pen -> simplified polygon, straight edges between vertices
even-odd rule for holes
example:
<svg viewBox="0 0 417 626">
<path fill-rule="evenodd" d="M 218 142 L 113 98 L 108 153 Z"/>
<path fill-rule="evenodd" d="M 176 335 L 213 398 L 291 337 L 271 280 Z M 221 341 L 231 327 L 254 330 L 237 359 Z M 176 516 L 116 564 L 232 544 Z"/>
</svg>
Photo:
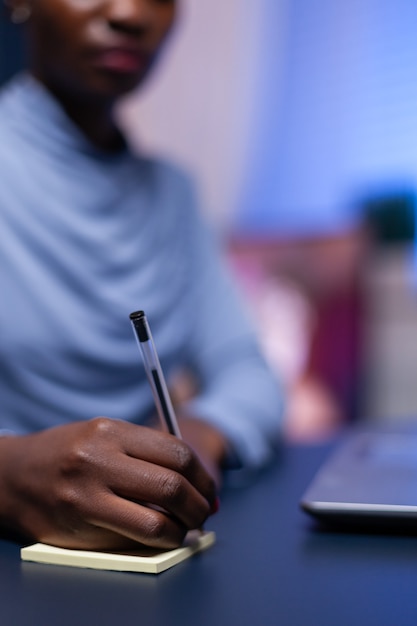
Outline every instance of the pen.
<svg viewBox="0 0 417 626">
<path fill-rule="evenodd" d="M 145 369 L 153 395 L 157 411 L 162 424 L 167 428 L 168 432 L 181 439 L 181 434 L 161 366 L 152 335 L 145 313 L 142 310 L 131 313 L 129 316 L 132 324 L 135 336 L 143 358 Z"/>
<path fill-rule="evenodd" d="M 164 376 L 148 322 L 144 311 L 140 310 L 130 314 L 130 318 L 136 339 L 142 355 L 147 376 L 153 395 L 159 418 L 170 434 L 174 435 L 178 438 L 182 438 Z M 211 511 L 216 512 L 220 503 L 217 497 Z M 197 530 L 204 532 L 202 527 Z"/>
</svg>

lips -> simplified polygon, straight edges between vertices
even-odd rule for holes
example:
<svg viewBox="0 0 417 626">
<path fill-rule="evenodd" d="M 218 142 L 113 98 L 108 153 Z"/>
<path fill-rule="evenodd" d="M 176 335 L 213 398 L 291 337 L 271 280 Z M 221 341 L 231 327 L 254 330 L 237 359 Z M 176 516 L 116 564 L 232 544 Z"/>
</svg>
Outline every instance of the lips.
<svg viewBox="0 0 417 626">
<path fill-rule="evenodd" d="M 149 55 L 140 51 L 126 47 L 119 46 L 102 50 L 95 55 L 94 63 L 98 68 L 109 71 L 125 74 L 135 74 L 143 72 L 148 66 L 150 62 Z"/>
</svg>

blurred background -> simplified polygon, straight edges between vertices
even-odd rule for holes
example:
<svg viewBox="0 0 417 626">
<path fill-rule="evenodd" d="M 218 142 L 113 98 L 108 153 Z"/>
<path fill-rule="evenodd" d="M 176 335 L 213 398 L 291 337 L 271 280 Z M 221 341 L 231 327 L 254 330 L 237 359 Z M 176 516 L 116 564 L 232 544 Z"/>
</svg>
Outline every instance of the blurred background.
<svg viewBox="0 0 417 626">
<path fill-rule="evenodd" d="M 155 152 L 176 160 L 191 172 L 197 181 L 203 209 L 225 244 L 226 257 L 241 284 L 258 329 L 260 340 L 268 360 L 289 390 L 285 432 L 293 441 L 322 439 L 344 424 L 363 418 L 417 415 L 417 309 L 415 285 L 415 200 L 417 185 L 417 4 L 412 0 L 352 0 L 348 3 L 319 0 L 181 0 L 179 22 L 156 71 L 144 88 L 126 100 L 118 113 L 136 149 Z M 11 26 L 3 14 L 0 24 L 0 82 L 25 66 L 19 27 Z"/>
</svg>

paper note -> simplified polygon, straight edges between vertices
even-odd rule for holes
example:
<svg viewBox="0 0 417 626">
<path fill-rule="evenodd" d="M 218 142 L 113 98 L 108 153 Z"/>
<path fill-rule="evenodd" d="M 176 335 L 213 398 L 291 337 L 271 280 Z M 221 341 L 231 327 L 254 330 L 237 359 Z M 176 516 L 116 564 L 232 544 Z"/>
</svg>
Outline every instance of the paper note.
<svg viewBox="0 0 417 626">
<path fill-rule="evenodd" d="M 21 549 L 21 559 L 25 561 L 67 566 L 108 570 L 157 574 L 172 567 L 199 552 L 206 549 L 215 543 L 216 537 L 214 531 L 191 531 L 187 536 L 183 545 L 179 548 L 167 551 L 158 551 L 150 548 L 120 553 L 113 553 L 66 549 L 39 543 Z"/>
</svg>

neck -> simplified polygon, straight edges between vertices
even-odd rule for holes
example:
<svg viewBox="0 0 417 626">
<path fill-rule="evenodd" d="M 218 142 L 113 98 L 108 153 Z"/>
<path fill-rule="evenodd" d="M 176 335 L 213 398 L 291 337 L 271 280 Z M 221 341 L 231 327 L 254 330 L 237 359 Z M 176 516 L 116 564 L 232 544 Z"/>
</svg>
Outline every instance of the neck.
<svg viewBox="0 0 417 626">
<path fill-rule="evenodd" d="M 68 116 L 90 142 L 99 149 L 109 152 L 117 152 L 125 145 L 123 137 L 114 120 L 113 111 L 115 103 L 115 99 L 109 98 L 96 98 L 77 96 L 79 97 L 68 96 L 65 90 L 61 90 L 45 83 L 35 72 L 32 73 L 40 80 L 60 103 Z"/>
<path fill-rule="evenodd" d="M 124 146 L 124 139 L 113 118 L 113 103 L 100 106 L 95 103 L 64 101 L 60 99 L 62 105 L 68 116 L 91 142 L 93 145 L 102 150 L 110 152 L 116 152 Z"/>
</svg>

